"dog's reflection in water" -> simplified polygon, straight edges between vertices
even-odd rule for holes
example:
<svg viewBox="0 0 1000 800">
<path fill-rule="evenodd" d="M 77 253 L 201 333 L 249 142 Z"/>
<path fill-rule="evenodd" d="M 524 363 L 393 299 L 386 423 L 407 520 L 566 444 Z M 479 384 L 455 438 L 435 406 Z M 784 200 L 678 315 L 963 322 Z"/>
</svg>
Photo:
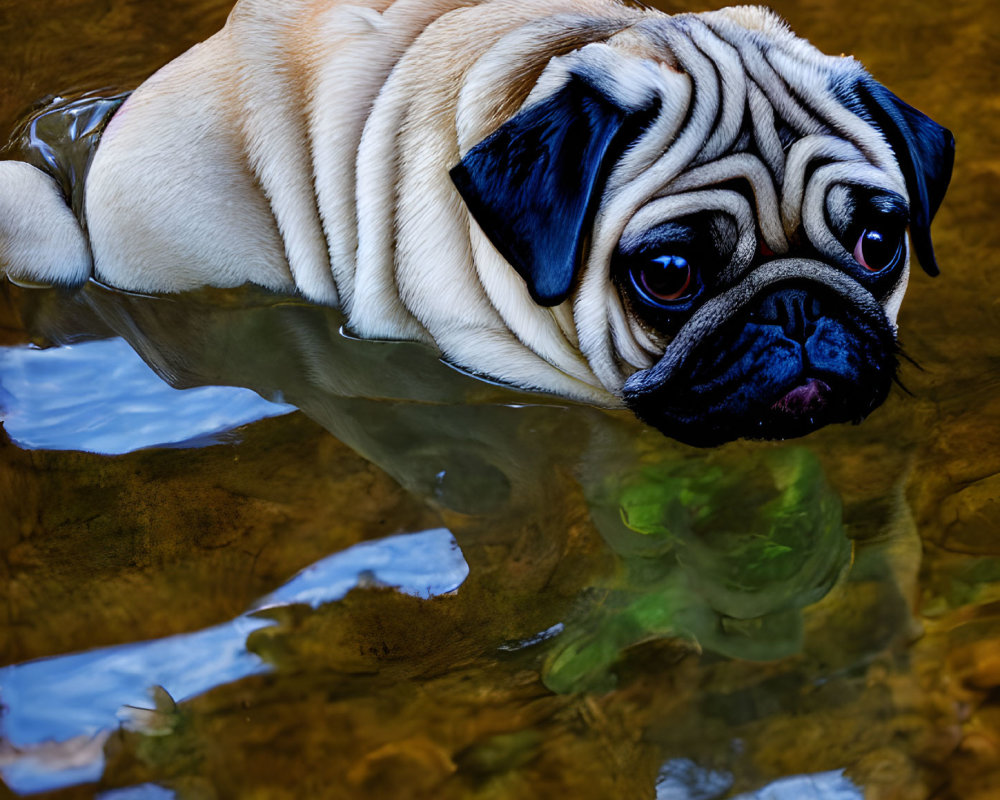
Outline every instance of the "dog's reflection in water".
<svg viewBox="0 0 1000 800">
<path fill-rule="evenodd" d="M 21 291 L 19 301 L 30 327 L 52 343 L 120 334 L 168 381 L 179 387 L 213 384 L 241 385 L 294 404 L 434 508 L 460 547 L 470 574 L 451 601 L 483 607 L 462 613 L 480 622 L 495 605 L 518 609 L 501 625 L 481 626 L 494 636 L 486 646 L 490 659 L 512 660 L 538 670 L 547 687 L 555 692 L 602 691 L 628 681 L 636 668 L 668 670 L 674 659 L 697 650 L 743 659 L 774 660 L 798 653 L 808 637 L 810 606 L 825 597 L 850 597 L 852 542 L 846 537 L 841 502 L 816 455 L 801 446 L 739 444 L 709 451 L 676 445 L 629 415 L 499 386 L 454 370 L 423 345 L 356 340 L 343 331 L 336 312 L 251 291 L 211 292 L 168 299 L 125 294 L 91 283 L 72 297 L 51 290 Z M 905 592 L 884 579 L 875 621 L 894 608 L 896 631 L 907 624 Z M 830 651 L 864 658 L 835 632 L 823 638 Z M 880 555 L 863 546 L 858 561 L 870 575 Z M 841 628 L 877 650 L 885 641 L 856 636 L 854 626 Z M 294 626 L 275 635 L 295 636 Z M 548 563 L 530 563 L 540 553 Z"/>
<path fill-rule="evenodd" d="M 631 633 L 612 633 L 616 651 L 648 636 L 688 635 L 726 652 L 735 638 L 716 634 L 721 624 L 748 629 L 741 621 L 768 618 L 756 639 L 766 639 L 768 629 L 783 640 L 780 647 L 759 643 L 758 656 L 775 656 L 794 647 L 800 632 L 798 609 L 825 594 L 851 551 L 841 523 L 840 501 L 814 455 L 802 447 L 736 446 L 714 451 L 695 450 L 672 442 L 628 415 L 490 383 L 451 368 L 422 344 L 357 340 L 344 331 L 338 312 L 309 304 L 285 301 L 255 290 L 209 291 L 168 299 L 127 294 L 91 283 L 69 301 L 63 293 L 47 290 L 21 293 L 30 325 L 54 342 L 77 338 L 81 332 L 123 336 L 161 376 L 177 387 L 215 384 L 244 386 L 294 405 L 410 490 L 453 518 L 455 532 L 475 569 L 477 537 L 539 525 L 538 536 L 564 537 L 558 514 L 567 510 L 567 494 L 583 498 L 610 553 L 624 563 L 614 601 L 604 603 L 603 617 L 628 618 L 644 603 L 650 616 L 643 622 L 630 617 Z M 681 597 L 700 595 L 694 606 Z M 774 621 L 785 612 L 788 624 Z"/>
</svg>

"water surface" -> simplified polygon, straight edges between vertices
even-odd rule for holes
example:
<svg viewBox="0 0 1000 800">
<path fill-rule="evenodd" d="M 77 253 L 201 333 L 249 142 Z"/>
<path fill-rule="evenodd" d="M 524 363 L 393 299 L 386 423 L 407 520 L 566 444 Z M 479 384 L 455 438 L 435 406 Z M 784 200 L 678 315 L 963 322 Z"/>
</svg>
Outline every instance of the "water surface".
<svg viewBox="0 0 1000 800">
<path fill-rule="evenodd" d="M 836 427 L 788 444 L 738 444 L 703 452 L 671 443 L 622 414 L 572 406 L 478 382 L 442 364 L 425 348 L 347 340 L 336 313 L 247 293 L 205 293 L 176 303 L 126 296 L 93 285 L 74 298 L 4 286 L 0 317 L 0 394 L 6 430 L 0 449 L 0 699 L 0 771 L 10 788 L 61 797 L 129 797 L 698 798 L 992 798 L 1000 780 L 1000 326 L 998 296 L 997 12 L 993 3 L 787 1 L 773 6 L 824 51 L 855 53 L 890 89 L 956 132 L 958 156 L 952 188 L 933 228 L 942 277 L 914 275 L 900 318 L 904 385 L 862 427 Z M 105 86 L 128 88 L 223 23 L 229 3 L 199 0 L 57 0 L 42 4 L 0 0 L 0 127 L 8 131 L 28 106 L 48 93 Z M 71 343 L 55 351 L 27 350 L 29 344 Z M 115 673 L 108 665 L 125 654 L 132 668 Z M 436 530 L 442 551 L 421 549 Z"/>
</svg>

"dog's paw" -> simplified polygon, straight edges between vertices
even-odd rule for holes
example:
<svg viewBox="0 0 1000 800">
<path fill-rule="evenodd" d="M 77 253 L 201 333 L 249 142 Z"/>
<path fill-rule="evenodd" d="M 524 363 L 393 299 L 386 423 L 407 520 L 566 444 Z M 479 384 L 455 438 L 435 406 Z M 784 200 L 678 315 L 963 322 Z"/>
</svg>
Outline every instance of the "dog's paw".
<svg viewBox="0 0 1000 800">
<path fill-rule="evenodd" d="M 91 253 L 83 231 L 56 182 L 48 175 L 31 165 L 21 161 L 1 161 L 0 166 L 0 270 L 15 283 L 32 286 L 75 286 L 86 282 L 92 271 Z"/>
</svg>

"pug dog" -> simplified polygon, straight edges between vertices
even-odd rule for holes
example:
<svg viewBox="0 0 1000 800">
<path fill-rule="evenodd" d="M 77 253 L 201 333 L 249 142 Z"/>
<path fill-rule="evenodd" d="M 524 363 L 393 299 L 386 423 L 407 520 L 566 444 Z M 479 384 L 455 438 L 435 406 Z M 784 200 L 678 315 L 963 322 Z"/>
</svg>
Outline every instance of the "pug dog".
<svg viewBox="0 0 1000 800">
<path fill-rule="evenodd" d="M 836 422 L 860 421 L 885 399 L 896 370 L 896 318 L 908 279 L 911 247 L 926 272 L 937 274 L 929 227 L 950 180 L 954 149 L 952 134 L 875 82 L 853 58 L 825 56 L 760 6 L 673 15 L 608 0 L 239 0 L 222 31 L 158 71 L 101 122 L 82 189 L 51 156 L 37 168 L 18 162 L 0 163 L 0 256 L 12 278 L 76 284 L 91 277 L 125 291 L 157 293 L 252 284 L 341 308 L 350 331 L 362 338 L 426 341 L 454 366 L 504 383 L 609 407 L 625 406 L 672 438 L 705 447 L 737 438 L 787 438 Z M 80 187 L 81 203 L 66 201 Z"/>
</svg>

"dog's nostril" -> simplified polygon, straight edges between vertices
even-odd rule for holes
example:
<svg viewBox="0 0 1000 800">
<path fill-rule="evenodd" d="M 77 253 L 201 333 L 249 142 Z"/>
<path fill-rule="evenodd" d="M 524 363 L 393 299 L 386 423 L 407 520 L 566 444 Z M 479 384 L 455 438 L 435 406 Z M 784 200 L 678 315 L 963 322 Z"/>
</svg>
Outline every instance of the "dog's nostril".
<svg viewBox="0 0 1000 800">
<path fill-rule="evenodd" d="M 785 289 L 776 291 L 765 297 L 758 307 L 750 315 L 750 320 L 759 324 L 769 324 L 777 326 L 792 340 L 804 343 L 816 332 L 817 322 L 824 316 L 820 299 L 803 289 Z"/>
</svg>

